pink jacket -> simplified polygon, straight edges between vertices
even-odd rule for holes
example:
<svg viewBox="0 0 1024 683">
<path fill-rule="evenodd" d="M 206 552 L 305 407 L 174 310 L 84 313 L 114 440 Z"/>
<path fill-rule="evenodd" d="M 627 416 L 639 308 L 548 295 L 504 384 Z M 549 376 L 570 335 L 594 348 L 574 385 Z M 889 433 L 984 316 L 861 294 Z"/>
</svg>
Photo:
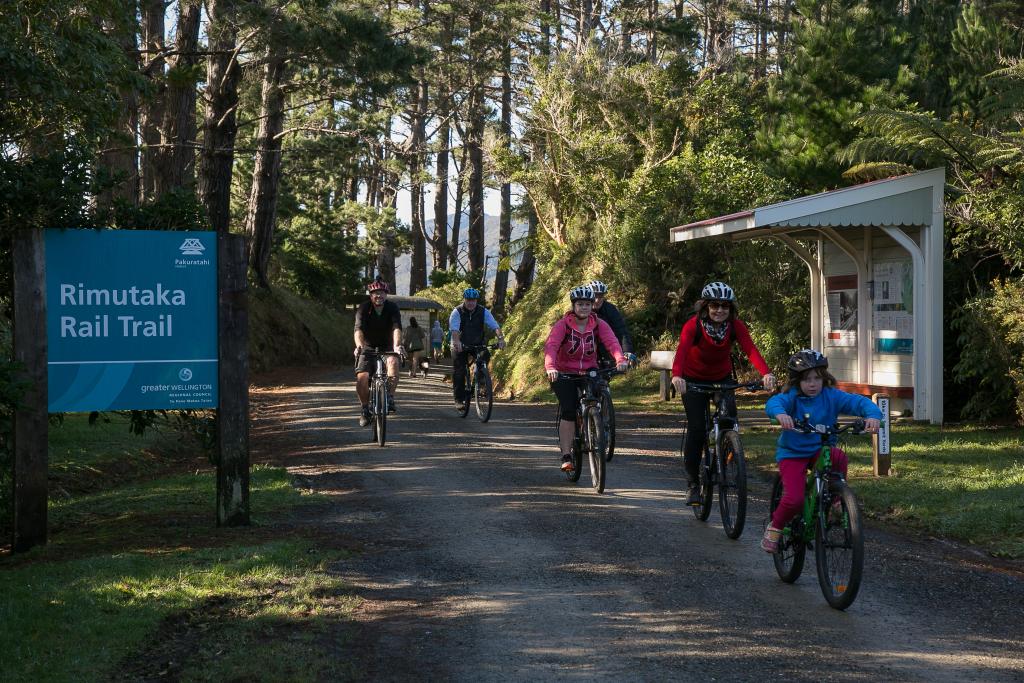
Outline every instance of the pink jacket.
<svg viewBox="0 0 1024 683">
<path fill-rule="evenodd" d="M 618 363 L 625 361 L 620 345 L 609 325 L 592 313 L 587 322 L 584 332 L 580 333 L 575 324 L 575 316 L 570 312 L 552 327 L 544 347 L 545 361 L 545 370 L 554 370 L 565 373 L 580 373 L 598 366 L 598 358 L 595 334 L 607 351 L 611 353 Z"/>
</svg>

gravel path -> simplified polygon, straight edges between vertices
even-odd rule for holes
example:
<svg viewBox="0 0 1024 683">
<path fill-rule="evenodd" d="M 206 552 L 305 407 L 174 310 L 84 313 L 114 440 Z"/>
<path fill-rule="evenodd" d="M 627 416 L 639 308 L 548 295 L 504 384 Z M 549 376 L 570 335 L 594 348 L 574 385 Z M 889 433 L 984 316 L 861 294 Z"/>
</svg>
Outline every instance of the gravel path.
<svg viewBox="0 0 1024 683">
<path fill-rule="evenodd" d="M 369 442 L 371 430 L 359 428 L 351 373 L 307 371 L 264 384 L 253 393 L 255 455 L 287 464 L 303 486 L 333 495 L 334 504 L 315 522 L 352 541 L 359 550 L 333 567 L 361 599 L 356 628 L 338 636 L 359 677 L 380 680 L 532 681 L 537 680 L 797 680 L 1024 681 L 1024 574 L 975 562 L 955 548 L 869 529 L 864 582 L 856 602 L 846 613 L 829 608 L 818 589 L 811 553 L 803 576 L 792 586 L 778 580 L 769 557 L 757 548 L 768 492 L 765 484 L 753 481 L 747 529 L 737 542 L 725 538 L 715 510 L 707 523 L 698 522 L 682 503 L 676 420 L 665 415 L 619 415 L 619 451 L 609 467 L 607 491 L 599 496 L 583 483 L 571 484 L 559 473 L 550 406 L 497 402 L 490 423 L 456 416 L 447 387 L 435 379 L 401 380 L 398 415 L 388 421 L 388 444 L 383 449 Z"/>
</svg>

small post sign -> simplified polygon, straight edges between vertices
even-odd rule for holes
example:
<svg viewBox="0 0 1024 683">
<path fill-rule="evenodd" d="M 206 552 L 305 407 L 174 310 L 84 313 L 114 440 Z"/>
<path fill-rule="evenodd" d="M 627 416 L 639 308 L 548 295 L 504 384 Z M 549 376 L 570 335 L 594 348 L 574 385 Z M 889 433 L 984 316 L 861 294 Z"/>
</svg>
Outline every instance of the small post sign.
<svg viewBox="0 0 1024 683">
<path fill-rule="evenodd" d="M 49 412 L 131 409 L 185 409 L 218 407 L 217 235 L 213 232 L 195 232 L 53 229 L 45 231 Z"/>
<path fill-rule="evenodd" d="M 872 396 L 873 401 L 875 402 L 882 414 L 882 418 L 878 433 L 872 436 L 873 468 L 875 476 L 888 476 L 891 468 L 890 435 L 890 397 L 886 394 L 877 393 Z"/>
</svg>

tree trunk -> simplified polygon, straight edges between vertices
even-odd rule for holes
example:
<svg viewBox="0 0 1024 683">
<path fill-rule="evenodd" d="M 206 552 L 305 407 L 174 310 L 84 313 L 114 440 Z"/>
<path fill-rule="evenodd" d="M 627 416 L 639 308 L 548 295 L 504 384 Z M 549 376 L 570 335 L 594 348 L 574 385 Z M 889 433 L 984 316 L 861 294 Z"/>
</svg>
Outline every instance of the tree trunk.
<svg viewBox="0 0 1024 683">
<path fill-rule="evenodd" d="M 378 206 L 385 207 L 397 208 L 397 189 L 398 179 L 393 172 L 388 171 L 392 150 L 388 143 L 391 139 L 392 121 L 389 120 L 383 136 L 379 155 L 381 172 L 380 182 L 378 188 Z M 396 292 L 396 270 L 395 266 L 396 256 L 395 250 L 396 236 L 394 228 L 389 226 L 382 236 L 377 262 L 378 272 L 389 285 L 391 292 Z"/>
<path fill-rule="evenodd" d="M 657 42 L 657 29 L 656 31 L 659 5 L 659 0 L 649 0 L 648 7 L 648 22 L 649 28 L 648 35 L 647 58 L 649 63 L 656 64 L 658 51 Z"/>
<path fill-rule="evenodd" d="M 436 185 L 434 201 L 434 224 L 433 237 L 431 244 L 433 251 L 433 269 L 446 269 L 448 260 L 448 181 L 451 132 L 449 123 L 444 122 L 438 133 L 441 146 L 437 153 L 436 162 Z M 446 117 L 448 111 L 442 110 L 439 115 Z"/>
<path fill-rule="evenodd" d="M 160 54 L 165 48 L 165 37 L 164 0 L 141 0 L 142 26 L 143 71 L 158 84 L 157 92 L 149 96 L 140 110 L 140 118 L 139 123 L 142 146 L 141 152 L 140 185 L 141 198 L 147 199 L 154 197 L 160 160 L 160 126 L 163 119 L 163 96 L 162 92 L 165 58 Z"/>
<path fill-rule="evenodd" d="M 518 267 L 514 271 L 516 275 L 516 287 L 510 304 L 512 308 L 523 298 L 533 284 L 536 261 L 533 249 L 533 245 L 537 235 L 538 221 L 535 211 L 531 203 L 529 207 L 528 230 L 527 242 Z"/>
<path fill-rule="evenodd" d="M 511 229 L 511 185 L 507 180 L 501 184 L 501 209 L 499 229 L 499 249 L 492 306 L 498 315 L 504 316 L 508 283 Z M 511 39 L 503 46 L 501 130 L 507 148 L 511 148 L 512 87 L 511 82 Z"/>
<path fill-rule="evenodd" d="M 410 188 L 411 208 L 412 252 L 409 292 L 410 296 L 427 287 L 426 248 L 425 227 L 423 223 L 423 185 L 420 176 L 424 164 L 425 152 L 425 123 L 428 93 L 428 86 L 425 77 L 418 81 L 412 119 L 412 134 L 410 160 Z"/>
<path fill-rule="evenodd" d="M 468 252 L 469 270 L 474 271 L 482 271 L 485 259 L 484 169 L 482 143 L 485 125 L 482 101 L 477 101 L 471 114 L 470 135 L 467 145 L 469 154 L 470 173 L 469 184 L 469 197 Z M 482 91 L 477 97 L 482 98 Z"/>
<path fill-rule="evenodd" d="M 450 269 L 455 270 L 458 266 L 458 257 L 460 246 L 460 230 L 463 211 L 462 207 L 466 177 L 466 169 L 468 158 L 468 146 L 464 143 L 462 148 L 461 163 L 457 169 L 455 205 L 449 255 Z"/>
<path fill-rule="evenodd" d="M 541 43 L 539 47 L 540 54 L 546 57 L 550 56 L 551 46 L 551 0 L 540 0 L 540 8 L 541 16 L 540 20 L 541 36 Z"/>
<path fill-rule="evenodd" d="M 112 209 L 115 203 L 121 202 L 137 206 L 139 199 L 139 174 L 136 161 L 138 116 L 138 97 L 135 89 L 131 87 L 119 91 L 120 109 L 115 127 L 104 146 L 105 150 L 99 155 L 98 168 L 102 174 L 109 176 L 114 183 L 111 187 L 104 189 L 96 199 L 97 210 L 102 214 Z M 137 37 L 138 21 L 133 11 L 130 16 L 120 16 L 118 23 L 110 29 L 116 34 L 129 62 L 134 62 L 137 66 L 139 61 Z"/>
<path fill-rule="evenodd" d="M 254 271 L 259 287 L 269 287 L 268 266 L 271 253 L 281 166 L 281 135 L 284 125 L 284 109 L 285 97 L 282 87 L 286 71 L 285 60 L 278 56 L 271 54 L 265 67 L 261 101 L 260 122 L 252 184 L 246 218 L 246 230 L 250 246 L 249 262 Z"/>
<path fill-rule="evenodd" d="M 164 101 L 163 121 L 161 128 L 161 165 L 156 177 L 155 195 L 160 196 L 171 190 L 194 183 L 194 174 L 196 126 L 196 86 L 193 78 L 187 76 L 199 61 L 195 54 L 198 44 L 201 10 L 200 0 L 180 0 L 174 56 L 170 61 Z"/>
<path fill-rule="evenodd" d="M 200 199 L 207 211 L 212 228 L 218 232 L 230 232 L 230 193 L 233 169 L 234 147 L 237 130 L 236 115 L 238 100 L 237 90 L 242 71 L 235 56 L 237 33 L 235 0 L 207 0 L 209 19 L 208 31 L 210 56 L 208 60 L 202 147 L 199 160 L 199 191 Z"/>
</svg>

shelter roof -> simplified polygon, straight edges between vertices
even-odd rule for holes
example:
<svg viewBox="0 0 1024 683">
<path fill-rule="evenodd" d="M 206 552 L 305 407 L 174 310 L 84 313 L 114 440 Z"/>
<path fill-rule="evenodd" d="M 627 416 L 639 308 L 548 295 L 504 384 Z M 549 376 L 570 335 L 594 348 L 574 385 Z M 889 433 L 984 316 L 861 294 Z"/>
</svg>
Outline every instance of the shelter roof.
<svg viewBox="0 0 1024 683">
<path fill-rule="evenodd" d="M 669 233 L 670 243 L 717 236 L 728 236 L 735 240 L 785 233 L 792 234 L 802 228 L 865 226 L 929 226 L 933 220 L 933 189 L 942 192 L 944 184 L 944 168 L 937 168 L 911 174 L 860 184 L 670 228 Z"/>
</svg>

